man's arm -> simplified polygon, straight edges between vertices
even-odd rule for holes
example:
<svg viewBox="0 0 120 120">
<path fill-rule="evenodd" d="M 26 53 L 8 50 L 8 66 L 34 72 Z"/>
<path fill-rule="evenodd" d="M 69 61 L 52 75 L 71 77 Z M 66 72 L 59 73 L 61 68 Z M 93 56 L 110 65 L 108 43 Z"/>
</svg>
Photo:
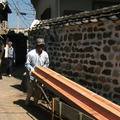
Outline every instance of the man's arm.
<svg viewBox="0 0 120 120">
<path fill-rule="evenodd" d="M 26 68 L 29 72 L 34 69 L 31 65 L 31 57 L 29 53 L 28 53 L 26 57 L 26 61 L 25 66 Z"/>
<path fill-rule="evenodd" d="M 43 67 L 49 67 L 49 57 L 47 53 L 46 56 L 45 61 Z"/>
</svg>

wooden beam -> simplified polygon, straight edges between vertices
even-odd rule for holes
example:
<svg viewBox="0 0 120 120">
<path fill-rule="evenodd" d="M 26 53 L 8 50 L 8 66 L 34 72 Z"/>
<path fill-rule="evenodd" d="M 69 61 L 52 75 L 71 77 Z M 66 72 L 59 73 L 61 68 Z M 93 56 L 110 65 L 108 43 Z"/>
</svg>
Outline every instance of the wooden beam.
<svg viewBox="0 0 120 120">
<path fill-rule="evenodd" d="M 75 108 L 79 110 L 88 114 L 94 118 L 101 120 L 120 120 L 120 107 L 113 103 L 102 97 L 81 86 L 74 82 L 69 79 L 66 78 L 52 70 L 48 68 L 44 68 L 42 67 L 38 66 L 34 69 L 36 70 L 32 72 L 32 74 L 38 81 L 39 82 L 44 84 L 45 86 L 46 87 L 62 99 L 70 105 Z"/>
</svg>

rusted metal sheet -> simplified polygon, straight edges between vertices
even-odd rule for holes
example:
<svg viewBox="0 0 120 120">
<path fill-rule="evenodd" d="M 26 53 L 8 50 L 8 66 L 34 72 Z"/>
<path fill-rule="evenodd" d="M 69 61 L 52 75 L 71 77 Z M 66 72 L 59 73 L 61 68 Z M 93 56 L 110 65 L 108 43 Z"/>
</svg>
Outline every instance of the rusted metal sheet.
<svg viewBox="0 0 120 120">
<path fill-rule="evenodd" d="M 120 107 L 113 103 L 102 97 L 81 86 L 67 78 L 62 76 L 54 71 L 48 68 L 45 68 L 38 66 L 34 69 L 36 70 L 32 72 L 32 75 L 41 83 L 42 83 L 50 90 L 65 101 L 66 102 L 73 107 L 97 119 L 102 120 L 120 120 Z"/>
</svg>

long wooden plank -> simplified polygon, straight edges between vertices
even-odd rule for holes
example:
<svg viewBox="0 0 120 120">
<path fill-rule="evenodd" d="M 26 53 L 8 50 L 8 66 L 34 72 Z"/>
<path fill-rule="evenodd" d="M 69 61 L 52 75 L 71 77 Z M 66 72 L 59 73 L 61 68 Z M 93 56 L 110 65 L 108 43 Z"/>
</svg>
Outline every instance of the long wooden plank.
<svg viewBox="0 0 120 120">
<path fill-rule="evenodd" d="M 38 66 L 34 69 L 36 70 L 32 72 L 32 75 L 40 82 L 44 84 L 45 84 L 45 86 L 58 96 L 60 97 L 69 104 L 73 107 L 74 107 L 79 110 L 82 110 L 92 116 L 97 119 L 108 120 L 106 119 L 113 120 L 120 120 L 120 107 L 103 98 L 92 92 L 79 85 L 74 82 L 70 80 L 65 77 L 64 77 L 48 68 L 44 68 L 39 66 L 38 68 Z"/>
</svg>

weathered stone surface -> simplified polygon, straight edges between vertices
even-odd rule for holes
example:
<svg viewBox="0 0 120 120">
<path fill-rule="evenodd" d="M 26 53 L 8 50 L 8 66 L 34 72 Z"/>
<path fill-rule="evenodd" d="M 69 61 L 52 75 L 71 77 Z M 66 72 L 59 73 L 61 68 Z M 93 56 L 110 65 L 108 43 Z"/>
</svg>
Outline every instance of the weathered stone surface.
<svg viewBox="0 0 120 120">
<path fill-rule="evenodd" d="M 96 76 L 92 76 L 92 81 L 98 81 L 98 77 Z"/>
<path fill-rule="evenodd" d="M 100 82 L 105 83 L 107 81 L 105 77 L 104 76 L 100 76 L 99 79 Z"/>
<path fill-rule="evenodd" d="M 120 70 L 116 70 L 118 69 L 114 70 L 113 71 L 113 75 L 112 73 L 113 77 L 120 77 Z"/>
<path fill-rule="evenodd" d="M 120 84 L 119 83 L 117 79 L 113 79 L 112 83 L 116 85 Z"/>
<path fill-rule="evenodd" d="M 88 64 L 88 61 L 86 60 L 83 62 L 86 64 Z"/>
<path fill-rule="evenodd" d="M 110 84 L 106 84 L 104 85 L 103 86 L 103 90 L 107 92 L 108 91 L 110 91 L 111 87 L 111 85 Z"/>
<path fill-rule="evenodd" d="M 100 83 L 98 83 L 98 89 L 101 90 L 102 88 L 102 84 Z"/>
<path fill-rule="evenodd" d="M 66 45 L 64 49 L 65 51 L 66 52 L 71 52 L 71 47 L 67 46 Z"/>
<path fill-rule="evenodd" d="M 105 46 L 104 45 L 103 50 L 105 53 L 110 52 L 111 48 L 110 50 L 110 46 Z"/>
<path fill-rule="evenodd" d="M 60 66 L 65 69 L 68 70 L 72 69 L 71 68 L 71 64 L 64 62 L 65 63 L 61 63 Z"/>
<path fill-rule="evenodd" d="M 102 44 L 102 41 L 97 41 L 96 45 L 99 46 L 103 45 Z"/>
<path fill-rule="evenodd" d="M 90 54 L 86 54 L 86 58 L 88 58 L 92 56 Z"/>
<path fill-rule="evenodd" d="M 107 60 L 107 56 L 103 54 L 100 55 L 101 60 Z"/>
<path fill-rule="evenodd" d="M 80 79 L 79 82 L 81 85 L 86 86 L 87 85 L 87 81 L 84 79 Z"/>
<path fill-rule="evenodd" d="M 94 28 L 95 33 L 96 32 L 98 31 L 98 27 L 96 25 Z"/>
<path fill-rule="evenodd" d="M 98 65 L 101 67 L 103 67 L 104 62 L 97 62 L 97 66 Z"/>
<path fill-rule="evenodd" d="M 97 67 L 96 66 L 95 71 L 96 74 L 100 74 L 102 69 L 101 67 Z"/>
<path fill-rule="evenodd" d="M 105 66 L 108 67 L 113 67 L 113 63 L 108 61 L 108 62 L 105 63 Z"/>
<path fill-rule="evenodd" d="M 104 30 L 105 32 L 105 28 L 99 28 L 98 30 L 103 32 Z"/>
<path fill-rule="evenodd" d="M 94 73 L 95 70 L 94 67 L 90 67 L 89 69 L 88 67 L 88 72 L 93 73 Z"/>
<path fill-rule="evenodd" d="M 88 38 L 86 33 L 85 35 L 84 33 L 84 40 L 86 40 Z"/>
<path fill-rule="evenodd" d="M 71 53 L 70 56 L 70 58 L 75 58 L 75 53 Z"/>
<path fill-rule="evenodd" d="M 55 40 L 53 36 L 51 34 L 50 37 L 51 42 L 54 42 Z"/>
<path fill-rule="evenodd" d="M 76 47 L 77 45 L 76 41 L 74 44 L 73 42 L 73 46 Z"/>
<path fill-rule="evenodd" d="M 78 77 L 78 72 L 75 72 L 71 75 L 74 77 Z"/>
<path fill-rule="evenodd" d="M 76 63 L 74 64 L 78 63 L 78 60 L 73 60 L 73 63 Z"/>
<path fill-rule="evenodd" d="M 104 26 L 104 22 L 99 22 L 98 24 L 99 28 L 100 26 Z"/>
<path fill-rule="evenodd" d="M 104 38 L 110 38 L 112 34 L 112 32 L 104 32 L 103 35 Z"/>
<path fill-rule="evenodd" d="M 114 27 L 113 24 L 110 24 L 108 27 L 109 30 L 113 30 Z"/>
<path fill-rule="evenodd" d="M 84 52 L 84 49 L 82 48 L 79 49 L 80 52 Z"/>
<path fill-rule="evenodd" d="M 56 72 L 60 73 L 61 75 L 63 73 L 63 69 L 62 68 L 58 68 L 57 70 L 56 68 Z"/>
<path fill-rule="evenodd" d="M 120 61 L 120 54 L 116 56 L 116 60 L 119 61 Z"/>
<path fill-rule="evenodd" d="M 91 46 L 84 48 L 84 52 L 93 52 L 94 51 L 92 46 Z"/>
<path fill-rule="evenodd" d="M 83 27 L 82 32 L 86 32 L 86 30 L 88 29 L 84 28 Z"/>
<path fill-rule="evenodd" d="M 91 60 L 88 62 L 92 65 L 96 65 L 96 61 L 92 60 Z"/>
<path fill-rule="evenodd" d="M 92 83 L 88 82 L 87 85 L 87 86 L 91 88 L 92 87 Z"/>
<path fill-rule="evenodd" d="M 110 69 L 106 69 L 102 71 L 102 74 L 107 75 L 111 75 L 111 70 Z"/>
<path fill-rule="evenodd" d="M 73 36 L 74 41 L 81 40 L 82 38 L 82 34 L 80 33 L 75 33 Z"/>
<path fill-rule="evenodd" d="M 85 41 L 85 43 L 84 41 L 82 45 L 87 45 L 85 46 L 89 45 L 89 41 Z"/>
<path fill-rule="evenodd" d="M 108 56 L 109 60 L 113 60 L 114 58 L 114 53 L 109 53 Z"/>
<path fill-rule="evenodd" d="M 89 39 L 94 39 L 96 35 L 95 33 L 89 33 L 88 36 Z"/>
<path fill-rule="evenodd" d="M 119 34 L 117 33 L 115 33 L 115 37 L 119 38 Z"/>
<path fill-rule="evenodd" d="M 98 60 L 100 59 L 100 54 L 98 53 L 95 54 L 95 59 Z"/>
<path fill-rule="evenodd" d="M 119 47 L 117 46 L 112 46 L 113 53 L 114 52 L 119 52 Z"/>
<path fill-rule="evenodd" d="M 82 64 L 78 63 L 76 66 L 76 69 L 80 71 L 84 70 L 83 69 Z"/>
<path fill-rule="evenodd" d="M 93 77 L 91 75 L 87 74 L 85 75 L 85 79 L 91 79 Z"/>
<path fill-rule="evenodd" d="M 73 37 L 73 34 L 69 34 L 68 39 L 70 41 L 72 41 Z"/>
<path fill-rule="evenodd" d="M 91 28 L 90 26 L 87 31 L 90 32 L 94 31 L 93 30 L 92 26 Z"/>
<path fill-rule="evenodd" d="M 117 87 L 115 88 L 114 89 L 115 92 L 120 94 L 120 87 Z"/>
<path fill-rule="evenodd" d="M 81 54 L 80 56 L 81 58 L 85 58 L 85 54 Z"/>
<path fill-rule="evenodd" d="M 48 53 L 50 57 L 50 67 L 54 70 L 76 82 L 78 82 L 82 85 L 91 90 L 98 93 L 98 94 L 102 95 L 111 100 L 117 101 L 120 97 L 116 95 L 120 95 L 119 90 L 120 88 L 118 87 L 120 83 L 119 79 L 120 75 L 120 53 L 119 55 L 120 49 L 120 26 L 119 24 L 120 20 L 118 21 L 114 21 L 100 22 L 92 24 L 84 24 L 74 26 L 58 28 L 50 28 L 50 30 L 38 30 L 40 31 L 35 30 L 35 32 L 30 35 L 34 37 L 30 38 L 30 43 L 29 47 L 34 48 L 33 44 L 35 43 L 34 38 L 35 37 L 40 36 L 46 36 L 44 37 L 46 44 L 45 49 Z"/>
<path fill-rule="evenodd" d="M 72 59 L 68 59 L 68 62 L 71 63 L 72 63 Z"/>
<path fill-rule="evenodd" d="M 120 31 L 120 25 L 117 25 L 115 28 L 116 31 Z"/>
<path fill-rule="evenodd" d="M 101 40 L 103 36 L 102 35 L 101 33 L 97 33 L 97 36 L 98 40 Z"/>
<path fill-rule="evenodd" d="M 95 47 L 93 48 L 97 51 L 101 51 L 101 49 L 97 47 Z"/>
<path fill-rule="evenodd" d="M 67 39 L 67 34 L 65 34 L 64 37 L 64 41 L 68 40 Z"/>
<path fill-rule="evenodd" d="M 107 80 L 108 83 L 112 83 L 112 77 L 108 77 Z"/>
<path fill-rule="evenodd" d="M 108 42 L 110 46 L 116 44 L 117 41 L 115 39 L 111 39 L 109 40 L 108 41 Z"/>
<path fill-rule="evenodd" d="M 83 65 L 83 70 L 86 72 L 88 72 L 88 70 L 87 66 Z"/>
<path fill-rule="evenodd" d="M 98 87 L 97 83 L 93 82 L 93 86 L 96 90 Z"/>
</svg>

